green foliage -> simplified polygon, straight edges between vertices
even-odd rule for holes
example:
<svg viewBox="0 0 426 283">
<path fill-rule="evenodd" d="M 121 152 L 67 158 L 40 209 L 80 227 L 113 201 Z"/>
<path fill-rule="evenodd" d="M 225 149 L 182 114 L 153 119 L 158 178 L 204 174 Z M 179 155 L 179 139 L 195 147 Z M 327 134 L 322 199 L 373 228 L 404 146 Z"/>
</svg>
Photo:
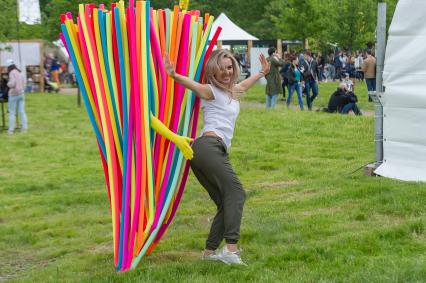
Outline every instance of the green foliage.
<svg viewBox="0 0 426 283">
<path fill-rule="evenodd" d="M 221 12 L 225 12 L 237 25 L 261 39 L 275 39 L 273 38 L 308 40 L 311 49 L 318 50 L 325 50 L 329 42 L 338 43 L 340 48 L 356 50 L 360 48 L 364 48 L 366 43 L 370 41 L 375 42 L 375 33 L 377 6 L 378 0 L 283 0 L 217 0 L 213 1 L 203 0 L 190 0 L 190 9 L 198 9 L 203 13 L 209 13 L 214 16 L 218 16 Z M 93 1 L 85 0 L 76 2 L 67 0 L 41 0 L 40 4 L 42 15 L 42 25 L 32 25 L 20 24 L 20 39 L 41 38 L 51 41 L 57 39 L 60 31 L 60 13 L 70 11 L 76 17 L 79 3 L 104 3 L 108 8 L 111 0 L 99 0 Z M 16 0 L 0 0 L 4 2 L 0 18 L 0 41 L 17 39 L 16 10 Z M 171 8 L 180 2 L 176 0 L 159 0 L 150 2 L 154 8 Z M 397 0 L 385 0 L 388 6 L 387 23 L 390 24 Z"/>
<path fill-rule="evenodd" d="M 374 121 L 372 117 L 321 113 L 285 109 L 281 100 L 276 111 L 264 110 L 264 86 L 255 86 L 242 99 L 242 105 L 230 154 L 230 159 L 247 192 L 241 233 L 242 255 L 249 267 L 231 267 L 215 262 L 203 262 L 199 258 L 215 209 L 207 194 L 191 174 L 175 219 L 165 236 L 151 256 L 143 258 L 136 270 L 120 275 L 113 270 L 113 251 L 111 217 L 98 149 L 85 109 L 76 107 L 76 96 L 44 94 L 28 94 L 26 104 L 30 127 L 28 133 L 9 136 L 4 132 L 0 132 L 0 273 L 0 279 L 15 282 L 296 282 L 422 282 L 426 276 L 426 207 L 426 185 L 422 183 L 403 182 L 384 178 L 365 177 L 361 171 L 349 173 L 374 159 Z M 316 107 L 324 104 L 335 84 L 321 84 L 319 100 L 314 101 Z M 363 91 L 359 90 L 363 105 L 367 103 Z"/>
<path fill-rule="evenodd" d="M 18 25 L 17 1 L 13 0 L 0 0 L 3 2 L 1 6 L 2 10 L 0 14 L 0 43 L 8 40 L 27 39 L 35 39 L 44 38 L 42 25 L 28 25 L 24 23 L 19 23 L 19 28 Z M 19 29 L 19 37 L 18 34 L 18 27 Z"/>
<path fill-rule="evenodd" d="M 2 5 L 2 11 L 0 14 L 0 42 L 2 42 L 10 38 L 11 38 L 11 32 L 14 28 L 14 26 L 16 26 L 15 22 L 11 19 L 13 18 L 12 14 L 16 16 L 16 1 L 10 0 L 1 0 Z M 14 5 L 12 4 L 15 3 Z"/>
<path fill-rule="evenodd" d="M 315 43 L 314 48 L 321 49 L 325 48 L 329 42 L 338 44 L 340 48 L 354 50 L 364 48 L 366 43 L 375 41 L 375 29 L 377 21 L 377 2 L 369 0 L 307 0 L 303 1 L 293 0 L 276 0 L 271 2 L 267 10 L 267 14 L 275 26 L 275 34 L 277 37 L 290 39 L 309 39 L 309 41 Z M 388 6 L 387 12 L 389 25 L 398 0 L 387 0 Z"/>
</svg>

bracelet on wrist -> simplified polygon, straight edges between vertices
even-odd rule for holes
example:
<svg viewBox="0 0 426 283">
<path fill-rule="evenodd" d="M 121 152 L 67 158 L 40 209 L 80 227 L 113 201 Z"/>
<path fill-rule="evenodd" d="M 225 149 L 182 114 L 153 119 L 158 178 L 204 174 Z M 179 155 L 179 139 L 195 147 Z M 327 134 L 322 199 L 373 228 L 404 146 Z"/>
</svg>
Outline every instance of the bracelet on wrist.
<svg viewBox="0 0 426 283">
<path fill-rule="evenodd" d="M 262 69 L 259 73 L 263 74 L 263 76 L 266 76 L 266 74 Z"/>
</svg>

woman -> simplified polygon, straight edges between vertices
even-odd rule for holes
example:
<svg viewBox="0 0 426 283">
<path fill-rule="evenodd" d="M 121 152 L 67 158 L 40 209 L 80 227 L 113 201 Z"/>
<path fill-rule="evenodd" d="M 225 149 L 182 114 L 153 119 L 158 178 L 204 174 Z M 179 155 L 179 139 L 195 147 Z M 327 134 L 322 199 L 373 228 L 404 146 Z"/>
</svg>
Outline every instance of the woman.
<svg viewBox="0 0 426 283">
<path fill-rule="evenodd" d="M 28 127 L 27 126 L 27 117 L 25 111 L 25 95 L 24 93 L 26 81 L 24 77 L 20 71 L 16 66 L 12 59 L 7 60 L 8 73 L 9 79 L 7 85 L 9 88 L 8 108 L 9 114 L 9 124 L 8 133 L 13 134 L 15 126 L 16 109 L 18 109 L 19 116 L 22 124 L 21 131 L 26 132 Z"/>
<path fill-rule="evenodd" d="M 218 49 L 213 52 L 207 61 L 205 67 L 204 84 L 199 83 L 185 76 L 177 74 L 167 55 L 164 61 L 167 73 L 178 83 L 191 90 L 201 99 L 201 107 L 203 115 L 203 127 L 200 137 L 195 140 L 193 144 L 194 157 L 191 161 L 191 167 L 195 175 L 201 184 L 207 191 L 217 207 L 217 213 L 213 221 L 202 258 L 206 260 L 220 260 L 228 264 L 244 264 L 241 258 L 237 244 L 240 236 L 240 227 L 245 196 L 245 192 L 239 180 L 230 163 L 227 152 L 231 144 L 235 124 L 240 108 L 238 97 L 246 91 L 259 79 L 269 72 L 270 65 L 264 56 L 260 55 L 262 70 L 258 73 L 237 84 L 239 73 L 238 63 L 229 51 Z M 226 243 L 221 251 L 217 250 L 224 238 Z"/>
<path fill-rule="evenodd" d="M 296 90 L 296 94 L 297 92 L 299 106 L 301 110 L 304 110 L 302 95 L 301 79 L 302 75 L 301 71 L 299 69 L 298 65 L 299 61 L 297 56 L 293 55 L 292 55 L 290 59 L 291 61 L 291 65 L 288 71 L 289 90 L 289 94 L 287 100 L 287 107 L 289 108 L 290 104 L 291 104 L 293 92 Z"/>
<path fill-rule="evenodd" d="M 280 67 L 284 66 L 285 62 L 281 59 L 278 53 L 274 47 L 270 47 L 268 50 L 269 57 L 267 59 L 271 66 L 270 71 L 265 77 L 267 81 L 265 92 L 266 96 L 266 109 L 275 108 L 277 102 L 278 94 L 282 93 L 281 79 L 279 71 Z"/>
</svg>

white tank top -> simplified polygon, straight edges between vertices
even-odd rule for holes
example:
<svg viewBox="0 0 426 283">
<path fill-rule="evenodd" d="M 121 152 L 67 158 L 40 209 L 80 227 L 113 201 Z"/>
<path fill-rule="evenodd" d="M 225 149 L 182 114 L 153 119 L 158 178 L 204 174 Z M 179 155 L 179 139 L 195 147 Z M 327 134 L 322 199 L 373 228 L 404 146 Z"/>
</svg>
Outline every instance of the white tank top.
<svg viewBox="0 0 426 283">
<path fill-rule="evenodd" d="M 207 100 L 201 99 L 201 106 L 203 118 L 203 128 L 200 135 L 202 135 L 206 132 L 213 131 L 217 135 L 222 138 L 228 149 L 231 145 L 231 142 L 233 135 L 236 120 L 238 116 L 240 108 L 240 104 L 238 100 L 232 99 L 225 92 L 214 86 L 209 84 L 212 91 L 214 97 L 213 100 Z"/>
</svg>

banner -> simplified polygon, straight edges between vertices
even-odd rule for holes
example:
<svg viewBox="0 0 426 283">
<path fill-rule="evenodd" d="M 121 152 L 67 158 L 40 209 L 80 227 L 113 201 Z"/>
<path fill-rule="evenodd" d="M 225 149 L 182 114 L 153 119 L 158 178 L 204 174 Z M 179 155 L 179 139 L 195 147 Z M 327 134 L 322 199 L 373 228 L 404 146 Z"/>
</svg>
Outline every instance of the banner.
<svg viewBox="0 0 426 283">
<path fill-rule="evenodd" d="M 39 1 L 37 0 L 20 0 L 18 1 L 19 7 L 18 6 L 19 18 L 19 22 L 23 22 L 30 25 L 39 24 L 41 23 L 41 18 Z"/>
</svg>

